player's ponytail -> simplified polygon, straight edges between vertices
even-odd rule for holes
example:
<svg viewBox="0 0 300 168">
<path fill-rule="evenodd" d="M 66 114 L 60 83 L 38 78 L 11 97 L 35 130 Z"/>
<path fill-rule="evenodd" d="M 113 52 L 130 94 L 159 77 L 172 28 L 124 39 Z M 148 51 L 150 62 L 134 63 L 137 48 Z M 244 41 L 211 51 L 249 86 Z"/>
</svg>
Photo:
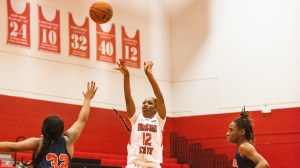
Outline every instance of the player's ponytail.
<svg viewBox="0 0 300 168">
<path fill-rule="evenodd" d="M 42 146 L 40 151 L 37 157 L 35 158 L 33 158 L 33 168 L 37 168 L 39 167 L 39 163 L 40 163 L 42 159 L 45 155 L 49 151 L 51 143 L 53 142 L 53 140 L 49 138 L 45 138 L 44 136 Z"/>
<path fill-rule="evenodd" d="M 254 136 L 253 127 L 253 123 L 251 118 L 250 117 L 250 112 L 245 110 L 245 106 L 240 113 L 240 118 L 235 119 L 234 121 L 239 129 L 244 129 L 245 131 L 245 136 L 246 140 L 247 140 L 251 143 L 253 143 L 255 138 Z"/>
<path fill-rule="evenodd" d="M 51 144 L 55 141 L 59 140 L 59 137 L 60 139 L 62 135 L 64 130 L 64 122 L 60 117 L 56 116 L 50 116 L 46 118 L 43 123 L 41 129 L 43 137 L 43 141 L 41 149 L 37 157 L 35 159 L 33 155 L 33 168 L 38 168 L 39 166 L 39 164 L 45 155 L 49 152 Z"/>
</svg>

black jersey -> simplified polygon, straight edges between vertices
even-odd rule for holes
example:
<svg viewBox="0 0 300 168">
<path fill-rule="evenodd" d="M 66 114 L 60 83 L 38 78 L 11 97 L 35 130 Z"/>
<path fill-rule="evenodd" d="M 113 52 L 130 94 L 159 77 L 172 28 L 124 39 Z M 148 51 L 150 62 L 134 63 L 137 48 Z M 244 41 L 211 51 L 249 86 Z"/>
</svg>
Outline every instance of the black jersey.
<svg viewBox="0 0 300 168">
<path fill-rule="evenodd" d="M 256 166 L 252 161 L 248 159 L 242 158 L 238 152 L 238 150 L 235 155 L 235 160 L 237 161 L 238 167 L 239 168 L 255 168 Z"/>
<path fill-rule="evenodd" d="M 59 140 L 55 141 L 50 145 L 49 152 L 43 156 L 41 160 L 35 167 L 40 168 L 66 168 L 71 167 L 71 157 L 67 150 L 65 139 L 64 137 L 61 137 Z"/>
</svg>

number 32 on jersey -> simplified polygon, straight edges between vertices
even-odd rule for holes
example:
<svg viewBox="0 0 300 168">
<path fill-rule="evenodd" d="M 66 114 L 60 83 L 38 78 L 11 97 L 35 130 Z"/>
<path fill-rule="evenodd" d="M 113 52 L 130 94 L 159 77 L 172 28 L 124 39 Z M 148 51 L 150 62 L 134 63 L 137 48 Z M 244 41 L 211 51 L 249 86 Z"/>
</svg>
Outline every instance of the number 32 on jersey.
<svg viewBox="0 0 300 168">
<path fill-rule="evenodd" d="M 54 168 L 68 168 L 69 162 L 69 157 L 65 154 L 61 154 L 58 156 L 54 153 L 49 153 L 48 155 L 47 153 L 46 159 L 47 161 L 51 161 L 51 166 Z M 59 161 L 61 161 L 60 165 L 59 162 Z"/>
</svg>

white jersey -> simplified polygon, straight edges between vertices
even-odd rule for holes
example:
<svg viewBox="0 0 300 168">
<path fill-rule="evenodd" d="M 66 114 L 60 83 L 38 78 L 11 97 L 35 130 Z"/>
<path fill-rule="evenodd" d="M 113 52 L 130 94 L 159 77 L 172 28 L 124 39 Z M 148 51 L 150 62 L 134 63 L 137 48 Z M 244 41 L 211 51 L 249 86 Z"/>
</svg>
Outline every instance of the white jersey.
<svg viewBox="0 0 300 168">
<path fill-rule="evenodd" d="M 163 146 L 162 144 L 163 134 L 163 130 L 166 119 L 161 119 L 159 115 L 156 113 L 153 118 L 149 119 L 144 117 L 142 113 L 135 112 L 134 116 L 130 120 L 132 126 L 132 130 L 129 143 L 127 146 L 128 155 L 127 160 L 127 164 L 131 164 L 139 162 L 152 163 L 155 165 L 159 165 L 162 161 L 163 156 L 162 155 Z"/>
</svg>

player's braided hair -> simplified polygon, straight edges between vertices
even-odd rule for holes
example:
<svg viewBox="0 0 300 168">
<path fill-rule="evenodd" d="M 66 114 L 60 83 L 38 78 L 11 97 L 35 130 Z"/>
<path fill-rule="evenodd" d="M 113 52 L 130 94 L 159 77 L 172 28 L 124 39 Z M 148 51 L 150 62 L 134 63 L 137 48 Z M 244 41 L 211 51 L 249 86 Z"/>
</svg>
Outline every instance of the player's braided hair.
<svg viewBox="0 0 300 168">
<path fill-rule="evenodd" d="M 250 115 L 249 111 L 246 111 L 244 106 L 240 114 L 240 118 L 235 119 L 234 121 L 238 128 L 239 129 L 244 129 L 245 131 L 245 136 L 246 140 L 247 140 L 251 143 L 253 143 L 255 138 L 254 136 L 253 127 L 253 123 L 251 117 L 250 119 Z"/>
<path fill-rule="evenodd" d="M 41 129 L 43 137 L 43 141 L 41 149 L 37 157 L 35 158 L 33 158 L 33 166 L 34 168 L 38 168 L 41 161 L 43 157 L 47 154 L 50 149 L 50 145 L 55 141 L 60 140 L 58 139 L 62 136 L 64 129 L 64 122 L 60 117 L 56 116 L 50 116 L 46 118 L 43 123 Z"/>
</svg>

